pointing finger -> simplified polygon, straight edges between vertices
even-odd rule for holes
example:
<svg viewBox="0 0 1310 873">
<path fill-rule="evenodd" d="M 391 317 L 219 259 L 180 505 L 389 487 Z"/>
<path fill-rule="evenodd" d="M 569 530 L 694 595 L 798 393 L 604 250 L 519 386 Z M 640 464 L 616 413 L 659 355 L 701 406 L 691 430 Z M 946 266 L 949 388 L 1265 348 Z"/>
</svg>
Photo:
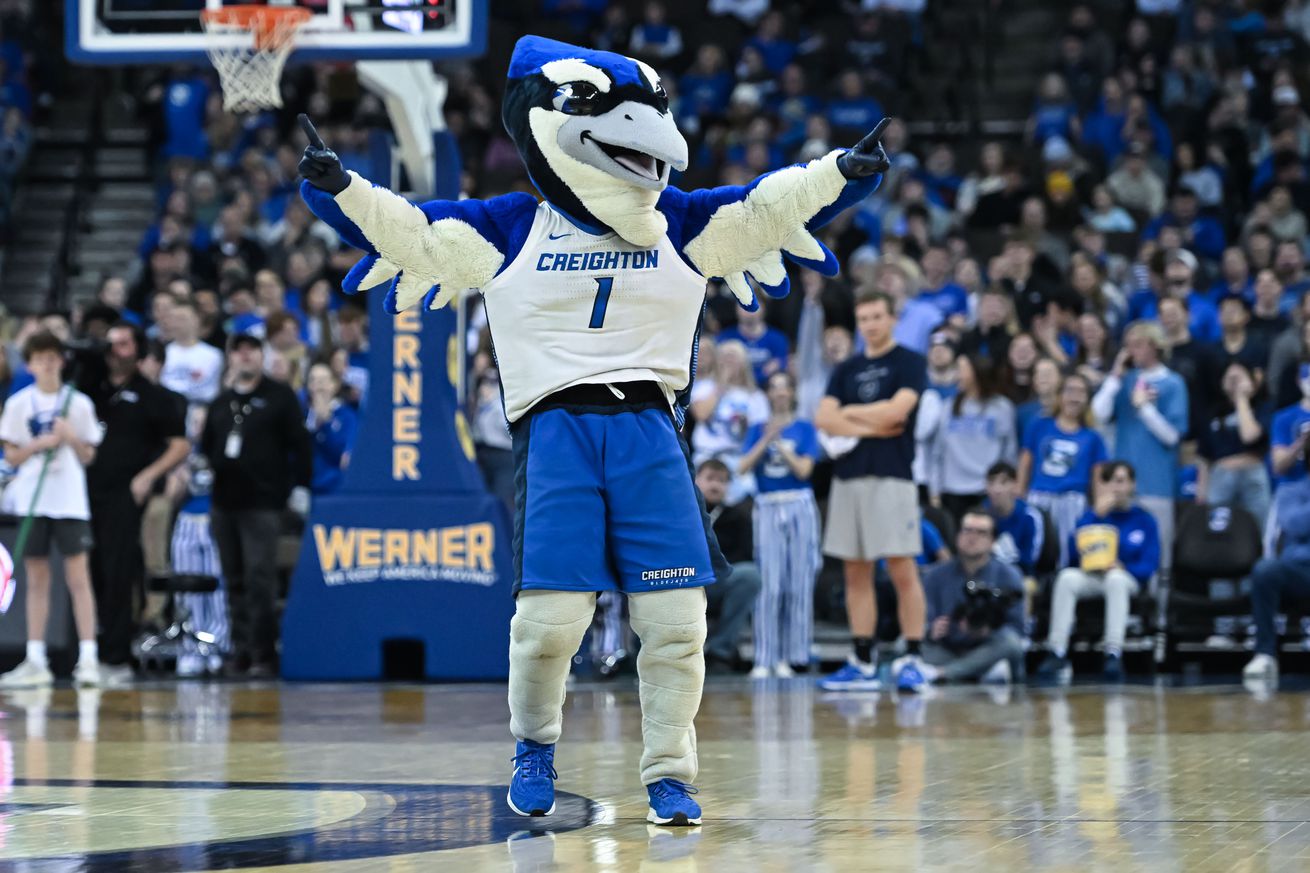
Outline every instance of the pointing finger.
<svg viewBox="0 0 1310 873">
<path fill-rule="evenodd" d="M 298 115 L 299 124 L 308 139 L 311 146 L 320 149 L 325 149 L 326 147 L 312 122 L 306 114 L 302 113 Z"/>
</svg>

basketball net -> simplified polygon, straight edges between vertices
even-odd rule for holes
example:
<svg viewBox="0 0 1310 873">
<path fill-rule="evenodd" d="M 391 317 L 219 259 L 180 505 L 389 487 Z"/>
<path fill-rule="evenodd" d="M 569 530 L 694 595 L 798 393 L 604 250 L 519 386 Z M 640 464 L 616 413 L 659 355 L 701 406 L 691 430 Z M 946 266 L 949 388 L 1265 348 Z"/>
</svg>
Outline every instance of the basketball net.
<svg viewBox="0 0 1310 873">
<path fill-rule="evenodd" d="M 207 52 L 220 77 L 223 93 L 225 110 L 236 113 L 253 112 L 282 106 L 279 84 L 282 72 L 299 30 L 312 16 L 310 10 L 298 7 L 236 6 L 202 10 L 201 19 L 208 41 Z M 249 38 L 234 42 L 227 37 L 249 34 Z"/>
</svg>

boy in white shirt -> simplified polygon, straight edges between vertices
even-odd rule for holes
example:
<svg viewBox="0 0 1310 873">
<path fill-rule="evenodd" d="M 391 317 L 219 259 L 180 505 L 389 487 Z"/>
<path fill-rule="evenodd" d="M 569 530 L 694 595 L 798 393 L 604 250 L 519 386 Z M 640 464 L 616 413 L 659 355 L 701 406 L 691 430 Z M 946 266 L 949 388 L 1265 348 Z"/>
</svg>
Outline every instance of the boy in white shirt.
<svg viewBox="0 0 1310 873">
<path fill-rule="evenodd" d="M 63 384 L 64 347 L 59 339 L 46 331 L 30 336 L 24 347 L 24 359 L 36 382 L 9 397 L 0 416 L 0 435 L 6 460 L 18 471 L 4 495 L 4 509 L 21 517 L 33 510 L 32 526 L 24 555 L 27 588 L 26 609 L 28 636 L 25 661 L 0 678 L 0 689 L 47 687 L 52 684 L 44 640 L 49 614 L 51 576 L 49 558 L 52 541 L 61 554 L 80 644 L 74 679 L 79 686 L 99 685 L 100 675 L 96 638 L 96 607 L 90 579 L 88 555 L 92 543 L 85 468 L 92 460 L 103 433 L 90 398 Z M 33 501 L 44 465 L 45 473 L 35 507 Z"/>
<path fill-rule="evenodd" d="M 159 381 L 162 386 L 183 396 L 191 404 L 209 404 L 221 391 L 221 375 L 225 361 L 223 352 L 200 340 L 201 318 L 194 302 L 188 298 L 176 301 L 170 316 L 170 327 L 173 339 L 166 347 L 166 357 Z"/>
</svg>

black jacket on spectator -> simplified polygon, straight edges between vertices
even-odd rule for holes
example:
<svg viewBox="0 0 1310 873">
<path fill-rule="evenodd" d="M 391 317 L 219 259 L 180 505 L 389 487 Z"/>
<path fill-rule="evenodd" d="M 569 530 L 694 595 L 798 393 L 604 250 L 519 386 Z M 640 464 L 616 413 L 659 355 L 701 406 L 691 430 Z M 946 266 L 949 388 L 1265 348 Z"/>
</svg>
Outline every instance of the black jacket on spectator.
<svg viewBox="0 0 1310 873">
<path fill-rule="evenodd" d="M 1172 347 L 1167 365 L 1181 376 L 1188 388 L 1189 406 L 1189 438 L 1196 439 L 1204 432 L 1212 416 L 1213 398 L 1219 393 L 1222 377 L 1220 348 L 1191 339 Z"/>
<path fill-rule="evenodd" d="M 104 425 L 104 438 L 87 473 L 88 490 L 92 493 L 105 493 L 128 488 L 133 478 L 163 453 L 170 438 L 184 437 L 186 403 L 183 397 L 151 382 L 138 372 L 121 386 L 116 386 L 106 378 L 88 388 L 87 392 L 95 405 L 97 416 Z"/>
<path fill-rule="evenodd" d="M 965 332 L 961 338 L 959 345 L 961 354 L 978 355 L 990 358 L 995 361 L 1005 361 L 1011 337 L 1005 326 L 1001 325 L 992 328 L 984 333 L 977 325 Z"/>
<path fill-rule="evenodd" d="M 212 498 L 215 508 L 228 511 L 252 509 L 283 509 L 293 487 L 310 485 L 312 477 L 312 443 L 304 424 L 304 416 L 294 391 L 288 385 L 264 377 L 249 395 L 229 389 L 220 394 L 211 405 L 201 442 L 201 450 L 209 460 L 214 473 Z M 233 433 L 238 415 L 243 419 L 240 428 L 240 454 L 235 458 L 227 457 L 229 435 Z"/>
<path fill-rule="evenodd" d="M 724 558 L 730 563 L 754 561 L 753 538 L 753 501 L 748 499 L 731 507 L 720 505 L 712 507 L 707 505 L 707 511 Z"/>
</svg>

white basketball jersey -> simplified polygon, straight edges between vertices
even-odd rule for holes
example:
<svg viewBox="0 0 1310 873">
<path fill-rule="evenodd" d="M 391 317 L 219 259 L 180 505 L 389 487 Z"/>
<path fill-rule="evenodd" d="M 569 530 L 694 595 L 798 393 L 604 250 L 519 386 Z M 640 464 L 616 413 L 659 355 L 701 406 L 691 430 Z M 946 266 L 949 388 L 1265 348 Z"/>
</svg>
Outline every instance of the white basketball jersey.
<svg viewBox="0 0 1310 873">
<path fill-rule="evenodd" d="M 481 290 L 499 366 L 507 418 L 513 423 L 546 395 L 574 385 L 646 380 L 660 382 L 671 405 L 675 394 L 689 385 L 693 344 L 702 312 L 707 280 L 684 262 L 666 236 L 650 249 L 631 245 L 612 233 L 596 236 L 578 228 L 545 203 L 539 204 L 530 232 L 518 256 Z"/>
</svg>

